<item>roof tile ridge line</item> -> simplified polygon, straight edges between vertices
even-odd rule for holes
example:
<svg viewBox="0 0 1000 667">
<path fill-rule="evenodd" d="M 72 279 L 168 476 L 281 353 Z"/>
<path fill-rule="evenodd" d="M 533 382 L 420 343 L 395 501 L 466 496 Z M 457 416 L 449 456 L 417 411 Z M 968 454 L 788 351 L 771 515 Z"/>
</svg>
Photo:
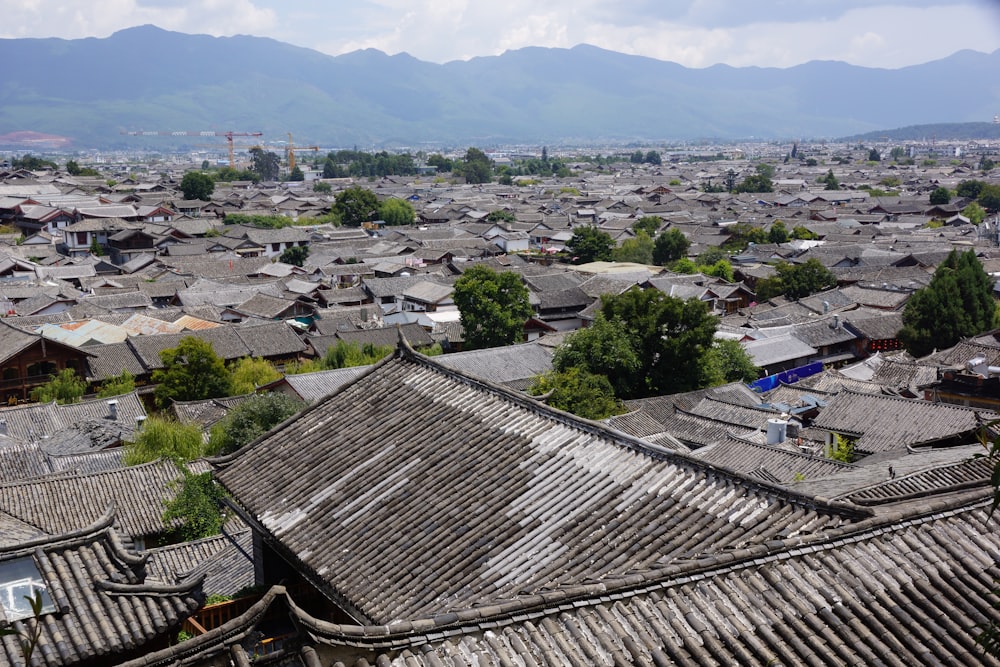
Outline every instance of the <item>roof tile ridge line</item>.
<svg viewBox="0 0 1000 667">
<path fill-rule="evenodd" d="M 0 547 L 0 556 L 9 553 L 14 554 L 25 551 L 33 551 L 37 548 L 48 546 L 65 546 L 82 542 L 91 537 L 107 530 L 111 530 L 116 516 L 114 509 L 114 503 L 112 503 L 101 517 L 89 525 L 69 532 L 58 534 L 50 534 L 6 547 Z M 13 517 L 18 518 L 7 510 L 2 510 Z"/>
<path fill-rule="evenodd" d="M 943 465 L 932 465 L 895 477 L 877 482 L 851 491 L 838 497 L 846 497 L 855 495 L 895 483 L 925 475 L 932 472 L 942 470 L 952 470 L 961 466 L 966 466 L 975 461 L 990 458 L 986 455 L 973 454 L 968 458 L 956 462 Z M 977 486 L 982 483 L 989 483 L 989 476 L 976 480 L 971 480 Z M 968 484 L 970 480 L 965 481 L 951 487 L 952 488 L 960 488 L 962 484 Z"/>
<path fill-rule="evenodd" d="M 849 388 L 843 388 L 838 394 L 847 393 L 859 397 L 873 397 L 913 404 L 925 404 L 957 409 L 967 412 L 977 413 L 992 413 L 997 414 L 995 411 L 982 408 L 951 403 L 940 401 L 931 401 L 919 398 L 910 398 L 895 394 L 868 394 L 863 392 L 859 392 Z"/>
<path fill-rule="evenodd" d="M 107 470 L 100 470 L 81 473 L 75 470 L 68 470 L 51 474 L 51 475 L 0 483 L 0 489 L 12 488 L 22 486 L 42 484 L 47 484 L 51 482 L 62 482 L 72 479 L 91 478 L 103 476 L 119 475 L 124 472 L 141 468 L 152 468 L 163 462 L 171 462 L 166 458 L 161 458 L 149 462 Z M 100 451 L 106 451 L 119 448 L 108 448 Z M 80 454 L 69 454 L 63 456 L 77 456 Z M 9 512 L 9 508 L 0 508 L 4 511 Z M 59 456 L 46 454 L 48 456 Z"/>
<path fill-rule="evenodd" d="M 137 595 L 145 593 L 151 593 L 159 595 L 167 595 L 189 593 L 201 587 L 207 575 L 203 572 L 194 576 L 190 576 L 176 584 L 149 583 L 145 581 L 141 583 L 132 583 L 116 582 L 106 579 L 98 579 L 94 581 L 94 587 L 112 595 Z"/>
<path fill-rule="evenodd" d="M 415 363 L 471 386 L 499 394 L 517 404 L 561 423 L 607 439 L 654 459 L 683 463 L 706 475 L 720 474 L 729 481 L 748 490 L 756 490 L 799 506 L 819 507 L 844 518 L 867 519 L 875 514 L 872 510 L 852 503 L 821 498 L 793 492 L 781 485 L 738 474 L 728 469 L 717 466 L 684 452 L 664 448 L 616 429 L 604 423 L 585 419 L 530 399 L 505 387 L 442 366 L 432 358 L 416 353 L 407 345 L 408 357 Z"/>
<path fill-rule="evenodd" d="M 619 585 L 600 583 L 578 586 L 572 591 L 560 590 L 533 595 L 519 603 L 515 601 L 480 606 L 424 619 L 417 619 L 396 624 L 359 626 L 332 623 L 312 616 L 294 604 L 289 594 L 288 603 L 297 621 L 314 633 L 326 636 L 331 644 L 367 645 L 373 648 L 393 647 L 403 640 L 409 645 L 446 627 L 459 634 L 484 630 L 483 622 L 492 619 L 508 619 L 516 614 L 543 617 L 585 606 L 603 604 L 608 597 L 621 598 L 644 594 L 694 580 L 701 580 L 715 575 L 744 569 L 813 552 L 841 547 L 845 542 L 856 543 L 888 532 L 896 532 L 923 523 L 953 516 L 987 504 L 987 499 L 978 502 L 934 511 L 892 523 L 898 517 L 888 516 L 886 521 L 874 520 L 794 540 L 785 539 L 771 545 L 759 544 L 738 550 L 743 554 L 735 557 L 732 552 L 719 553 L 697 562 L 690 569 L 676 563 L 641 575 L 624 575 Z M 664 579 L 653 580 L 660 573 Z"/>
<path fill-rule="evenodd" d="M 204 457 L 205 461 L 215 469 L 223 468 L 239 458 L 242 453 L 249 451 L 257 446 L 270 435 L 280 430 L 293 420 L 310 413 L 319 407 L 324 405 L 334 397 L 345 391 L 358 382 L 390 363 L 399 353 L 398 348 L 395 353 L 387 355 L 349 382 L 290 416 L 233 453 L 212 457 Z"/>
<path fill-rule="evenodd" d="M 763 408 L 759 406 L 749 406 L 730 402 L 707 393 L 702 400 L 708 400 L 716 403 L 720 403 L 727 406 L 743 409 L 751 410 L 764 413 L 773 414 L 788 414 L 781 411 L 771 409 Z"/>
<path fill-rule="evenodd" d="M 753 446 L 753 447 L 770 451 L 776 451 L 784 454 L 806 458 L 811 460 L 820 461 L 848 469 L 857 469 L 861 467 L 853 464 L 837 461 L 823 457 L 798 451 L 779 449 L 772 446 L 746 439 L 734 433 L 730 432 L 729 437 L 741 443 Z"/>
<path fill-rule="evenodd" d="M 550 406 L 511 389 L 442 365 L 432 358 L 415 352 L 404 340 L 405 350 L 403 356 L 408 360 L 464 384 L 487 392 L 501 395 L 501 397 L 533 412 L 539 413 L 558 422 L 622 444 L 635 451 L 658 458 L 668 459 L 678 453 L 627 434 L 604 423 L 583 418 Z"/>
<path fill-rule="evenodd" d="M 278 597 L 288 597 L 284 586 L 277 585 L 270 588 L 260 600 L 249 608 L 244 613 L 201 635 L 196 636 L 188 640 L 120 664 L 119 667 L 152 667 L 156 665 L 177 665 L 185 658 L 201 654 L 213 647 L 218 651 L 227 651 L 230 640 L 237 640 L 249 633 Z"/>
</svg>

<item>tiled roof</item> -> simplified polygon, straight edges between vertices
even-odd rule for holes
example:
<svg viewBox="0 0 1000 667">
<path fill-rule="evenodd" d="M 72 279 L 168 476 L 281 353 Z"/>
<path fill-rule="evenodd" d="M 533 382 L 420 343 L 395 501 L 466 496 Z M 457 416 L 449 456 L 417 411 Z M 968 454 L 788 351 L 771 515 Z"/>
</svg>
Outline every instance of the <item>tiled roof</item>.
<svg viewBox="0 0 1000 667">
<path fill-rule="evenodd" d="M 918 518 L 869 523 L 862 531 L 849 526 L 835 537 L 775 542 L 771 550 L 752 547 L 723 554 L 696 568 L 668 568 L 646 578 L 636 577 L 620 588 L 601 584 L 580 586 L 571 591 L 546 591 L 518 601 L 386 625 L 345 625 L 314 618 L 282 587 L 275 587 L 254 607 L 227 627 L 203 636 L 197 651 L 203 660 L 239 655 L 238 641 L 254 628 L 266 609 L 291 616 L 302 629 L 303 650 L 319 664 L 352 667 L 399 664 L 408 667 L 441 667 L 445 665 L 816 665 L 999 665 L 1000 661 L 984 654 L 974 641 L 980 623 L 1000 623 L 1000 611 L 994 606 L 1000 533 L 982 528 L 988 513 L 982 506 L 946 507 Z M 176 664 L 184 645 L 157 652 L 127 667 L 148 667 Z"/>
<path fill-rule="evenodd" d="M 322 590 L 358 615 L 381 623 L 459 609 L 592 579 L 605 579 L 785 533 L 818 532 L 856 520 L 859 514 L 712 469 L 704 464 L 541 405 L 537 402 L 448 371 L 431 360 L 401 349 L 365 375 L 220 464 L 217 477 L 256 522 L 280 543 L 279 549 Z"/>
<path fill-rule="evenodd" d="M 149 578 L 171 586 L 189 575 L 204 574 L 202 589 L 206 595 L 226 595 L 231 596 L 240 590 L 254 585 L 253 563 L 247 557 L 253 550 L 250 529 L 243 524 L 241 529 L 235 530 L 228 525 L 225 534 L 148 550 L 149 559 L 148 568 Z"/>
<path fill-rule="evenodd" d="M 165 586 L 146 581 L 144 569 L 145 558 L 125 550 L 112 527 L 113 515 L 106 515 L 82 529 L 55 537 L 41 538 L 0 550 L 0 567 L 8 561 L 30 557 L 43 580 L 56 612 L 42 615 L 38 640 L 31 665 L 62 667 L 74 665 L 116 664 L 121 660 L 141 655 L 158 644 L 165 634 L 177 631 L 183 621 L 200 606 L 204 598 L 199 588 L 200 578 L 190 578 L 177 585 Z M 0 639 L 0 662 L 9 665 L 25 664 L 17 636 Z M 24 619 L 11 622 L 11 628 L 19 633 L 29 632 L 32 620 Z"/>
<path fill-rule="evenodd" d="M 783 483 L 826 476 L 840 472 L 853 466 L 828 459 L 735 438 L 728 438 L 716 444 L 697 450 L 694 456 L 710 463 L 745 474 L 762 467 L 775 477 L 778 482 Z"/>
<path fill-rule="evenodd" d="M 880 395 L 865 394 L 844 390 L 828 400 L 827 405 L 812 422 L 814 428 L 850 435 L 856 435 L 856 449 L 860 452 L 870 453 L 903 449 L 910 446 L 971 436 L 983 422 L 1000 418 L 997 414 L 948 404 Z"/>
<path fill-rule="evenodd" d="M 124 534 L 133 537 L 159 534 L 165 530 L 162 519 L 163 503 L 176 495 L 174 484 L 181 476 L 174 464 L 167 460 L 98 473 L 75 475 L 71 474 L 4 484 L 0 485 L 0 510 L 54 535 L 81 529 L 97 520 L 113 507 L 117 513 L 116 522 Z"/>
</svg>

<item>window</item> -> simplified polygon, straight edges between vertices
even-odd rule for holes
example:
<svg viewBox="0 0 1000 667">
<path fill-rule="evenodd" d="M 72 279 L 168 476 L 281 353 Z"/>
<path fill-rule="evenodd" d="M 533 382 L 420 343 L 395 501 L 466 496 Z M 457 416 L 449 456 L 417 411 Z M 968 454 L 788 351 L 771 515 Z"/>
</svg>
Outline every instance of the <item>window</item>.
<svg viewBox="0 0 1000 667">
<path fill-rule="evenodd" d="M 42 601 L 42 613 L 54 613 L 55 607 L 47 589 L 47 585 L 38 570 L 32 558 L 26 557 L 0 563 L 0 605 L 7 620 L 11 622 L 32 617 L 33 613 L 29 600 L 34 598 L 40 592 Z"/>
</svg>

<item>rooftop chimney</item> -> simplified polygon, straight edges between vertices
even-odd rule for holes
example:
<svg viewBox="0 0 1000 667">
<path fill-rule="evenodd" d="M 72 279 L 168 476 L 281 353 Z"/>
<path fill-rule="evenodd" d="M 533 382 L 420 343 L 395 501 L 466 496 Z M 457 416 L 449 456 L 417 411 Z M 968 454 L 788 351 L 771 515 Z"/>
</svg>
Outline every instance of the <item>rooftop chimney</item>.
<svg viewBox="0 0 1000 667">
<path fill-rule="evenodd" d="M 108 401 L 107 402 L 109 413 L 106 418 L 113 421 L 117 421 L 118 417 L 118 401 L 113 399 Z"/>
</svg>

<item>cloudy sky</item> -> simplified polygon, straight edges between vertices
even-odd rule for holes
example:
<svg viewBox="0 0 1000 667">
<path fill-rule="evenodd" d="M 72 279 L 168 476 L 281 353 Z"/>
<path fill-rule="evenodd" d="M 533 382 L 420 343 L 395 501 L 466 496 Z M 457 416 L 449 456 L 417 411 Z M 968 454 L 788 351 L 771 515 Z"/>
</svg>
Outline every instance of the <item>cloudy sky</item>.
<svg viewBox="0 0 1000 667">
<path fill-rule="evenodd" d="M 405 52 L 425 61 L 440 62 L 495 54 L 526 46 L 570 47 L 583 42 L 613 50 L 677 62 L 691 68 L 717 64 L 787 67 L 811 60 L 837 60 L 865 66 L 893 68 L 935 60 L 962 49 L 990 52 L 1000 48 L 1000 0 L 315 0 L 0 0 L 0 37 L 105 37 L 120 29 L 146 23 L 181 32 L 220 35 L 248 34 L 268 37 L 334 55 L 362 48 L 375 48 L 391 54 Z"/>
</svg>

